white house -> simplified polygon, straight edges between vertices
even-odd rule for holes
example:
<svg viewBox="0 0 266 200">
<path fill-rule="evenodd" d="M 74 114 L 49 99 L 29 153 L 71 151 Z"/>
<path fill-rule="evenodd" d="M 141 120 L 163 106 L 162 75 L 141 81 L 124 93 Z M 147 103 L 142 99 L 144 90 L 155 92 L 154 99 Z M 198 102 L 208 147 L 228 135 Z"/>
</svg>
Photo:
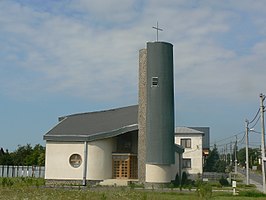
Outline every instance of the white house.
<svg viewBox="0 0 266 200">
<path fill-rule="evenodd" d="M 183 159 L 182 164 L 183 171 L 186 171 L 191 177 L 189 178 L 195 178 L 198 174 L 202 174 L 203 172 L 203 141 L 202 143 L 203 139 L 204 132 L 196 130 L 192 128 L 184 127 L 176 127 L 175 130 L 175 143 L 180 145 L 184 147 Z"/>
</svg>

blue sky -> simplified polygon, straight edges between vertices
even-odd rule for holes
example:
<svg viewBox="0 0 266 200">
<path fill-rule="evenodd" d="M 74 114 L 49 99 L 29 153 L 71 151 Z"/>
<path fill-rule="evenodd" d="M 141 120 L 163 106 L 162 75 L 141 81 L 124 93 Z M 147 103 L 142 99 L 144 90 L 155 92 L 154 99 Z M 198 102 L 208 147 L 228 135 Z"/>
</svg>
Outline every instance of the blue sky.
<svg viewBox="0 0 266 200">
<path fill-rule="evenodd" d="M 244 122 L 246 118 L 250 120 L 254 117 L 259 107 L 259 93 L 266 93 L 266 86 L 265 82 L 266 74 L 266 8 L 262 0 L 236 0 L 232 1 L 194 0 L 145 0 L 63 0 L 59 1 L 45 0 L 2 0 L 0 4 L 0 100 L 1 110 L 0 121 L 1 127 L 0 131 L 1 137 L 0 146 L 11 151 L 19 145 L 44 143 L 42 136 L 56 124 L 59 116 L 81 112 L 86 112 L 137 104 L 138 86 L 138 51 L 146 46 L 146 42 L 156 40 L 156 33 L 152 28 L 159 20 L 159 25 L 163 30 L 159 35 L 159 40 L 170 42 L 174 45 L 176 126 L 209 126 L 211 130 L 211 143 L 222 140 L 219 145 L 227 143 L 234 139 L 233 135 L 244 130 Z M 251 145 L 259 146 L 259 134 L 250 134 Z M 255 128 L 260 131 L 259 122 Z M 239 134 L 240 141 L 244 135 Z"/>
</svg>

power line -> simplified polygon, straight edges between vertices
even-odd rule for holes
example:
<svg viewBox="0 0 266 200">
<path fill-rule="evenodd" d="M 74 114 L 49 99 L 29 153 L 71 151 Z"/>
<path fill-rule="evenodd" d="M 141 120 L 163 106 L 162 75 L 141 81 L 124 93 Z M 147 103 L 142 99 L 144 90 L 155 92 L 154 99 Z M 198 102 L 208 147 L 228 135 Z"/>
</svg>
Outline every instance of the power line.
<svg viewBox="0 0 266 200">
<path fill-rule="evenodd" d="M 242 136 L 244 137 L 240 140 L 239 141 L 238 143 L 243 144 L 244 143 L 244 139 L 246 135 L 246 133 Z"/>
<path fill-rule="evenodd" d="M 255 123 L 250 129 L 253 129 L 257 124 L 260 118 L 260 115 L 259 117 Z"/>
<path fill-rule="evenodd" d="M 225 143 L 219 144 L 215 143 L 212 145 L 210 145 L 210 147 L 214 147 L 214 144 L 217 148 L 221 147 L 225 147 L 223 146 L 231 144 L 232 141 L 230 141 Z M 241 140 L 237 140 L 237 141 L 239 144 L 243 144 L 243 139 L 245 135 L 245 133 L 243 137 Z M 244 132 L 243 130 L 242 133 L 239 133 L 231 137 L 235 137 L 236 136 L 244 133 Z M 229 138 L 231 138 L 230 136 Z"/>
<path fill-rule="evenodd" d="M 252 118 L 254 119 L 250 121 L 249 124 L 253 123 L 257 117 L 260 111 L 260 108 L 259 108 L 254 118 Z"/>
<path fill-rule="evenodd" d="M 245 131 L 242 131 L 238 133 L 226 138 L 221 139 L 217 141 L 212 142 L 210 146 L 211 147 L 213 147 L 215 144 L 217 148 L 218 147 L 225 145 L 230 143 L 225 143 L 217 145 L 219 143 L 230 139 L 233 138 L 238 135 L 245 133 Z M 256 120 L 255 124 L 250 128 L 250 129 L 254 128 L 257 124 L 260 118 L 260 115 L 258 119 L 257 119 L 259 112 L 260 114 L 260 109 L 259 107 L 258 112 L 257 110 L 255 117 L 248 123 L 250 124 L 254 122 Z M 242 139 L 238 141 L 241 145 L 242 144 L 244 140 L 245 134 L 244 134 Z"/>
<path fill-rule="evenodd" d="M 228 137 L 223 139 L 221 139 L 210 144 L 214 144 L 212 145 L 211 145 L 212 147 L 215 143 L 217 146 L 217 143 L 224 141 L 225 141 L 236 136 L 244 133 L 244 131 L 242 131 L 238 133 L 233 135 L 233 136 Z"/>
</svg>

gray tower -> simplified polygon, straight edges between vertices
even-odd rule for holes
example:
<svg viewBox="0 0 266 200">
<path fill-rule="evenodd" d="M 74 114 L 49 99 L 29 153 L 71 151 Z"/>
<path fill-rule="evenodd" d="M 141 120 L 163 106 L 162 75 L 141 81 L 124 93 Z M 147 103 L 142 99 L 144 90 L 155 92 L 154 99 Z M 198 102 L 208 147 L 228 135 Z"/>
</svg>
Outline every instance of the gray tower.
<svg viewBox="0 0 266 200">
<path fill-rule="evenodd" d="M 172 44 L 167 43 L 163 42 L 156 42 L 150 43 L 150 41 L 147 45 L 147 116 L 147 125 L 146 129 L 147 133 L 147 154 L 146 161 L 150 164 L 174 164 L 174 94 L 173 69 L 173 48 Z"/>
<path fill-rule="evenodd" d="M 139 160 L 138 169 L 139 182 L 157 182 L 159 183 L 171 181 L 171 165 L 175 163 L 174 152 L 174 90 L 173 67 L 173 45 L 165 42 L 147 42 L 147 49 L 140 50 L 139 73 L 139 133 L 138 162 Z"/>
</svg>

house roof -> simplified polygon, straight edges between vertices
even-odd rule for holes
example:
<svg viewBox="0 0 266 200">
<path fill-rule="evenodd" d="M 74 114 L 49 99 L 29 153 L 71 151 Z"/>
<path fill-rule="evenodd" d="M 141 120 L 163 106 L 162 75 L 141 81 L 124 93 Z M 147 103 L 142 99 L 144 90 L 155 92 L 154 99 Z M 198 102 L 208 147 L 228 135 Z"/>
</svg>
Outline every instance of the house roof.
<svg viewBox="0 0 266 200">
<path fill-rule="evenodd" d="M 204 132 L 196 130 L 191 128 L 185 127 L 176 127 L 175 130 L 175 134 L 178 134 L 176 135 L 181 134 L 199 134 L 204 135 Z"/>
<path fill-rule="evenodd" d="M 70 115 L 59 118 L 59 123 L 44 135 L 44 140 L 77 141 L 89 141 L 111 137 L 127 132 L 134 131 L 138 130 L 138 105 L 134 105 L 132 106 L 124 107 L 108 110 L 93 112 L 83 113 Z"/>
</svg>

